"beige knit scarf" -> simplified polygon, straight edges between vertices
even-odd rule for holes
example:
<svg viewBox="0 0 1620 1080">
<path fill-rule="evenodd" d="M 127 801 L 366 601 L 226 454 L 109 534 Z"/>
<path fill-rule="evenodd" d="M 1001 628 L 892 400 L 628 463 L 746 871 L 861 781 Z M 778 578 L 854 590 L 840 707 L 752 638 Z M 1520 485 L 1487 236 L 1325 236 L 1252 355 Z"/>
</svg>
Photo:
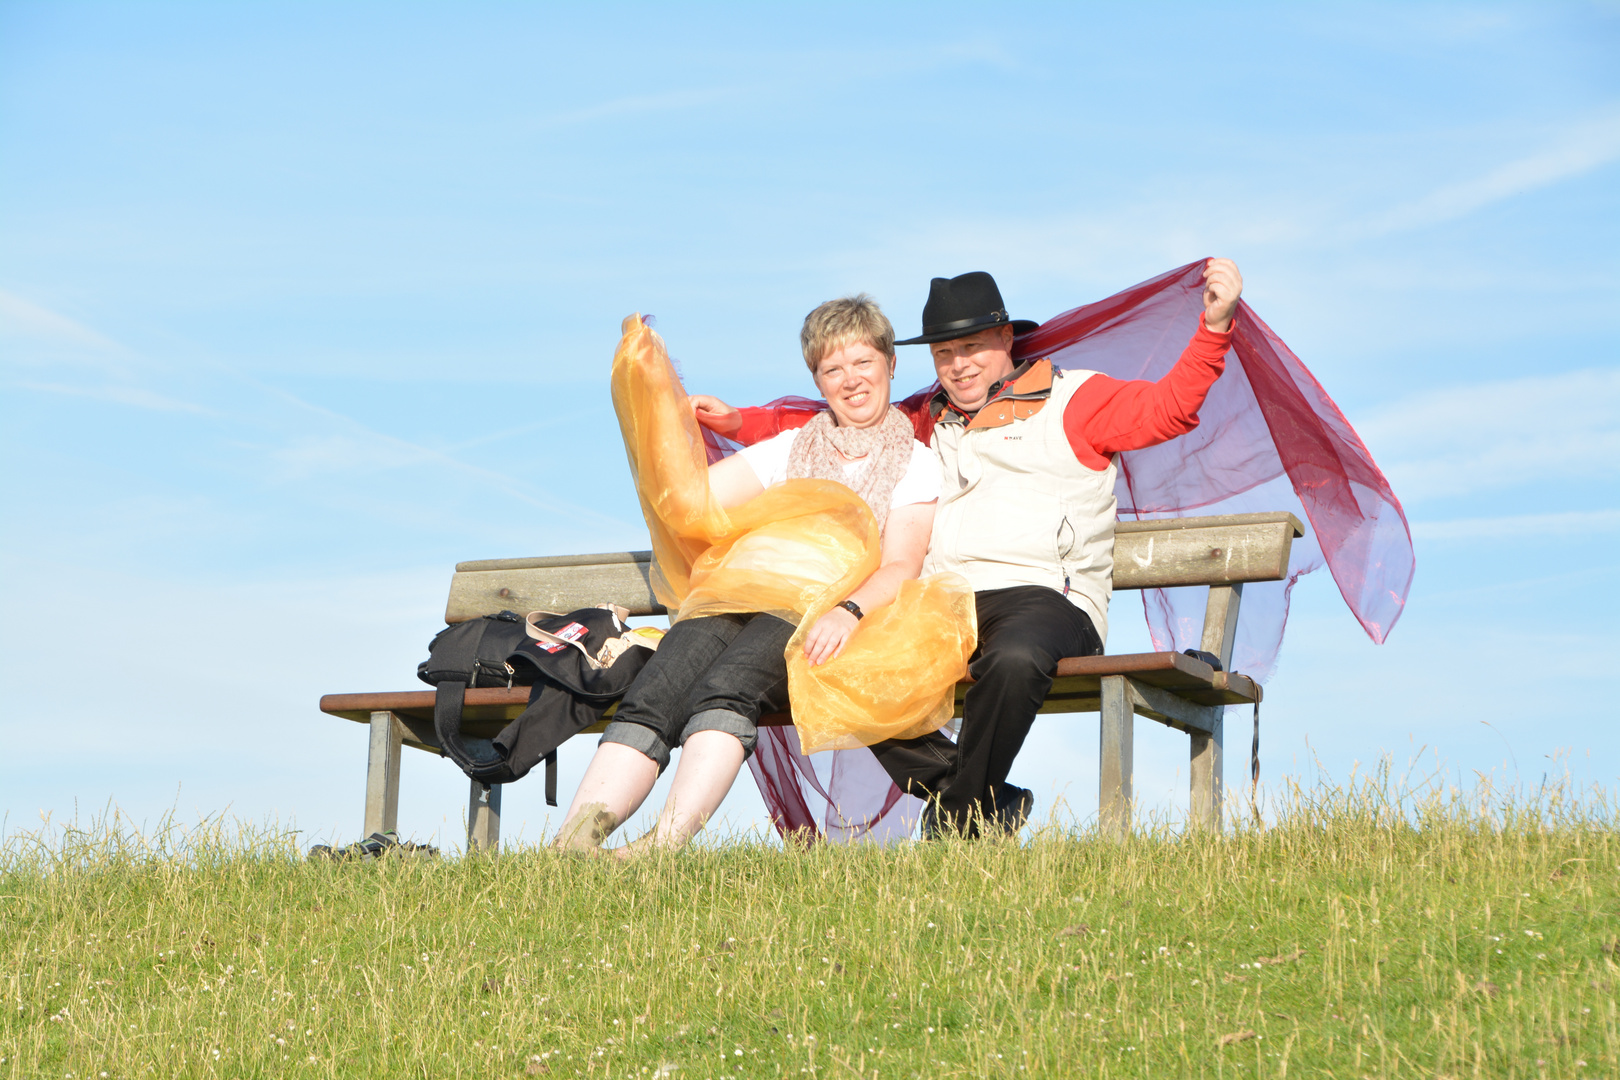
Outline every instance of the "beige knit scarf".
<svg viewBox="0 0 1620 1080">
<path fill-rule="evenodd" d="M 885 525 L 894 490 L 910 464 L 914 434 L 914 427 L 897 408 L 890 406 L 882 422 L 867 428 L 838 427 L 829 411 L 820 412 L 800 430 L 791 447 L 787 474 L 789 479 L 827 479 L 848 485 L 872 510 L 881 533 Z M 858 471 L 851 475 L 845 472 L 846 461 L 840 455 L 850 459 L 865 459 Z"/>
</svg>

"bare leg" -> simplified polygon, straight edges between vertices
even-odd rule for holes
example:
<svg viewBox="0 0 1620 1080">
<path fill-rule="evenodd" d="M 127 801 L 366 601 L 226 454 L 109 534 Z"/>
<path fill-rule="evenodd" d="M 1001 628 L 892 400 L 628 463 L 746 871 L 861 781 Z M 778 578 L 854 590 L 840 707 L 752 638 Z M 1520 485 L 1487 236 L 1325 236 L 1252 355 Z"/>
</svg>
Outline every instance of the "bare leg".
<svg viewBox="0 0 1620 1080">
<path fill-rule="evenodd" d="M 589 765 L 569 808 L 563 825 L 552 844 L 559 850 L 589 851 L 596 849 L 617 827 L 637 810 L 651 791 L 658 777 L 658 764 L 638 750 L 619 743 L 601 743 Z"/>
<path fill-rule="evenodd" d="M 705 730 L 691 734 L 682 748 L 669 795 L 655 828 L 632 844 L 618 850 L 620 857 L 629 858 L 656 848 L 677 849 L 685 845 L 706 823 L 723 802 L 745 759 L 744 747 L 736 736 L 723 731 Z"/>
</svg>

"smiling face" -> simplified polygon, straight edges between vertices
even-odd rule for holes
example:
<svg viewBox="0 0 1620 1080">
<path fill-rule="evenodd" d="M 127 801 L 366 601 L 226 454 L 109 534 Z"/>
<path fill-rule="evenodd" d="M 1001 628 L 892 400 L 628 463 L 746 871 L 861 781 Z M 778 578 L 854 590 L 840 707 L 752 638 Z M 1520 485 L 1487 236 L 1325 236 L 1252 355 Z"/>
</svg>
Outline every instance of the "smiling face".
<svg viewBox="0 0 1620 1080">
<path fill-rule="evenodd" d="M 991 385 L 1009 376 L 1015 367 L 1011 354 L 1014 335 L 1011 327 L 999 326 L 957 339 L 935 343 L 930 346 L 937 376 L 951 402 L 967 414 L 976 413 L 987 401 Z"/>
<path fill-rule="evenodd" d="M 861 428 L 870 427 L 882 422 L 888 408 L 894 360 L 865 342 L 854 342 L 827 352 L 815 367 L 814 379 L 839 426 Z"/>
</svg>

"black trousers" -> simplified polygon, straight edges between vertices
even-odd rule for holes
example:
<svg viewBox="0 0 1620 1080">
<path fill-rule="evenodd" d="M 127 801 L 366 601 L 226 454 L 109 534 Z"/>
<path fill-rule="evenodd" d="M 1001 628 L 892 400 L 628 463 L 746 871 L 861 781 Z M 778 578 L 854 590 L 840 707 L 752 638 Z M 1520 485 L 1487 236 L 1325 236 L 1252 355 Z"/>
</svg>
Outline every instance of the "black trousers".
<svg viewBox="0 0 1620 1080">
<path fill-rule="evenodd" d="M 1055 590 L 1037 585 L 976 592 L 979 644 L 969 666 L 976 683 L 966 691 L 963 717 L 956 742 L 937 732 L 917 739 L 884 741 L 870 748 L 899 788 L 924 799 L 938 796 L 941 811 L 960 827 L 967 827 L 975 813 L 993 816 L 997 792 L 1003 786 L 1051 684 L 1060 658 L 1102 654 L 1102 642 L 1089 617 Z"/>
<path fill-rule="evenodd" d="M 640 751 L 657 763 L 660 773 L 668 766 L 672 750 L 699 730 L 720 730 L 736 736 L 750 755 L 757 741 L 757 721 L 764 713 L 786 711 L 788 704 L 785 646 L 797 627 L 769 614 L 724 614 L 683 620 L 674 624 L 661 640 L 659 647 L 629 688 L 600 741 L 622 743 Z"/>
</svg>

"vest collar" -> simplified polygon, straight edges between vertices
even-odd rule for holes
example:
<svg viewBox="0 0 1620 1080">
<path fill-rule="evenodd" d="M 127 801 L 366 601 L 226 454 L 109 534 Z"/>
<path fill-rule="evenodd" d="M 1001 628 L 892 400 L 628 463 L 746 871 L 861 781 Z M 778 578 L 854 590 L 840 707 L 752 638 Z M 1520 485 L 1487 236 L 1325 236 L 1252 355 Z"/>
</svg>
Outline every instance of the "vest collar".
<svg viewBox="0 0 1620 1080">
<path fill-rule="evenodd" d="M 943 388 L 935 393 L 930 400 L 930 411 L 937 423 L 964 423 L 968 429 L 997 427 L 1031 416 L 1040 411 L 1050 396 L 1054 371 L 1048 357 L 1021 362 L 1005 379 L 992 384 L 986 404 L 971 416 L 952 404 Z"/>
</svg>

